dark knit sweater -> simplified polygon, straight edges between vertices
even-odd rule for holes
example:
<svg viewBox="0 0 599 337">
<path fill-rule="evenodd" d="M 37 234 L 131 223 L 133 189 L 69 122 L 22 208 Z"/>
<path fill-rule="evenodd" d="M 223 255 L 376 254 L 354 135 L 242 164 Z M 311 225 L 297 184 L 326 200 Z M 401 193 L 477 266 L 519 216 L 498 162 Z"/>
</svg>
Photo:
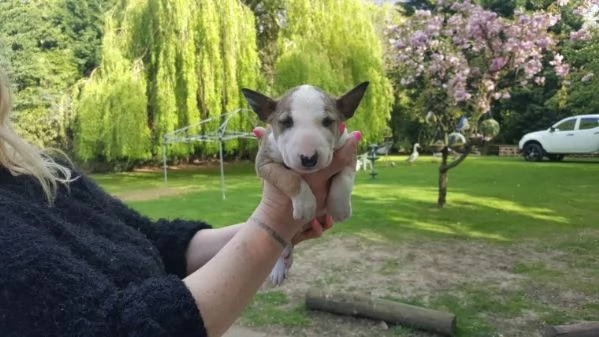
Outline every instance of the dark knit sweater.
<svg viewBox="0 0 599 337">
<path fill-rule="evenodd" d="M 62 186 L 54 206 L 48 207 L 41 189 L 32 178 L 25 176 L 14 177 L 5 169 L 0 166 L 0 337 L 58 336 L 147 337 L 207 336 L 204 325 L 193 298 L 181 279 L 186 275 L 185 250 L 191 238 L 198 230 L 211 227 L 205 223 L 179 220 L 153 222 L 106 193 L 89 178 L 83 175 L 70 185 L 70 192 Z"/>
</svg>

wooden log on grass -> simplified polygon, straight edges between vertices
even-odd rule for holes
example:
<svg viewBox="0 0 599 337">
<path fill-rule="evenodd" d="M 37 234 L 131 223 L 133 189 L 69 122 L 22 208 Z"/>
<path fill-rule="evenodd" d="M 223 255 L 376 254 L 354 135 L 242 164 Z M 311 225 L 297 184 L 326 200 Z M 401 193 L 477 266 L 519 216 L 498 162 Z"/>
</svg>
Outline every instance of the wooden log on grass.
<svg viewBox="0 0 599 337">
<path fill-rule="evenodd" d="M 444 312 L 388 300 L 378 299 L 363 295 L 328 292 L 315 288 L 311 288 L 306 294 L 305 302 L 309 309 L 325 311 L 344 315 L 369 318 L 384 321 L 391 324 L 397 324 L 405 326 L 433 332 L 448 336 L 453 336 L 456 331 L 456 316 L 452 314 Z"/>
<path fill-rule="evenodd" d="M 583 322 L 565 325 L 554 326 L 550 326 L 546 327 L 543 337 L 595 337 L 599 336 L 599 322 L 595 321 L 589 322 Z"/>
</svg>

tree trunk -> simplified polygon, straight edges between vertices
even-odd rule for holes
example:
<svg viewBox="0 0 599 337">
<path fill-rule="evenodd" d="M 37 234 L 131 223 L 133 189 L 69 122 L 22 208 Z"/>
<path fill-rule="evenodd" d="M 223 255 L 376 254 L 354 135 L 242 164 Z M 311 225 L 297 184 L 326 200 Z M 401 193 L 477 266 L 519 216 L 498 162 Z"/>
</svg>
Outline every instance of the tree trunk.
<svg viewBox="0 0 599 337">
<path fill-rule="evenodd" d="M 449 150 L 447 146 L 445 146 L 442 151 L 442 159 L 441 164 L 439 168 L 438 194 L 437 208 L 442 208 L 446 204 L 447 186 L 448 178 L 447 174 L 448 172 L 447 165 L 447 161 L 449 153 Z"/>
<path fill-rule="evenodd" d="M 543 337 L 588 337 L 599 336 L 599 321 L 592 321 L 590 322 L 582 322 L 569 325 L 554 326 L 550 326 L 545 329 Z"/>
<path fill-rule="evenodd" d="M 457 167 L 470 153 L 472 149 L 472 145 L 468 143 L 464 146 L 464 151 L 459 158 L 448 164 L 447 162 L 449 154 L 449 150 L 448 146 L 445 146 L 442 151 L 442 159 L 439 169 L 438 196 L 437 205 L 438 208 L 443 208 L 446 203 L 447 189 L 448 175 L 448 171 L 453 168 Z"/>
<path fill-rule="evenodd" d="M 428 331 L 447 336 L 455 336 L 457 319 L 454 314 L 383 299 L 362 295 L 337 292 L 330 292 L 317 288 L 310 288 L 306 294 L 305 299 L 305 304 L 308 309 L 328 312 L 336 314 L 343 315 L 368 318 L 392 324 L 397 324 L 422 330 Z"/>
</svg>

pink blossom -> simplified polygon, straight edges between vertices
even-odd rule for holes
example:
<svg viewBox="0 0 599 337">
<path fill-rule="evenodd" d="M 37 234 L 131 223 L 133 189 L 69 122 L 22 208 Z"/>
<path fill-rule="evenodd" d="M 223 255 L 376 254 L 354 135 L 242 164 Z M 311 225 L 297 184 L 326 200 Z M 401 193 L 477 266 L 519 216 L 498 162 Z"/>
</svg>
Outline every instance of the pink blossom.
<svg viewBox="0 0 599 337">
<path fill-rule="evenodd" d="M 455 91 L 453 95 L 453 99 L 457 102 L 465 101 L 469 99 L 471 96 L 470 94 L 466 92 L 463 88 L 459 88 L 459 89 Z"/>
<path fill-rule="evenodd" d="M 417 31 L 413 33 L 411 40 L 411 44 L 416 47 L 421 47 L 425 45 L 427 41 L 428 38 L 426 34 L 422 31 Z"/>
<path fill-rule="evenodd" d="M 407 47 L 407 45 L 402 41 L 398 41 L 394 44 L 395 46 L 395 48 L 399 49 L 403 49 Z"/>
<path fill-rule="evenodd" d="M 587 40 L 590 38 L 590 34 L 585 30 L 583 29 L 579 29 L 581 30 L 575 31 L 570 33 L 570 40 L 575 41 L 583 40 Z"/>
<path fill-rule="evenodd" d="M 555 71 L 555 72 L 558 77 L 565 78 L 569 73 L 570 68 L 568 64 L 562 64 L 554 67 Z"/>
<path fill-rule="evenodd" d="M 563 60 L 563 56 L 554 52 L 557 41 L 549 29 L 561 20 L 560 15 L 541 11 L 524 12 L 521 8 L 516 10 L 513 19 L 504 18 L 491 11 L 486 10 L 471 0 L 437 0 L 437 4 L 451 10 L 452 14 L 444 21 L 442 16 L 428 11 L 420 10 L 413 16 L 387 30 L 387 34 L 394 40 L 388 40 L 393 53 L 397 53 L 393 66 L 406 76 L 401 82 L 406 85 L 422 77 L 448 94 L 456 105 L 468 102 L 467 106 L 475 106 L 477 114 L 489 111 L 492 99 L 510 99 L 509 88 L 519 85 L 543 85 L 545 80 L 542 74 L 544 68 L 543 59 L 547 53 L 555 55 L 550 64 L 558 76 L 566 79 L 571 67 Z M 506 74 L 516 74 L 512 84 L 506 87 L 498 87 Z M 585 36 L 583 32 L 573 33 L 573 39 L 579 39 Z M 586 9 L 592 1 L 599 3 L 599 0 L 582 0 Z M 569 5 L 569 0 L 558 0 L 560 6 Z M 482 59 L 490 60 L 486 64 L 478 62 Z M 405 53 L 405 57 L 398 56 Z"/>
<path fill-rule="evenodd" d="M 553 43 L 553 41 L 547 38 L 543 38 L 535 41 L 536 46 L 542 49 L 546 49 L 552 45 Z"/>
<path fill-rule="evenodd" d="M 523 65 L 524 67 L 525 78 L 530 79 L 534 77 L 537 73 L 541 72 L 543 67 L 542 62 L 538 59 L 532 59 Z"/>
<path fill-rule="evenodd" d="M 489 68 L 490 71 L 492 72 L 496 72 L 500 70 L 506 65 L 507 61 L 505 57 L 500 56 L 493 59 Z"/>
</svg>

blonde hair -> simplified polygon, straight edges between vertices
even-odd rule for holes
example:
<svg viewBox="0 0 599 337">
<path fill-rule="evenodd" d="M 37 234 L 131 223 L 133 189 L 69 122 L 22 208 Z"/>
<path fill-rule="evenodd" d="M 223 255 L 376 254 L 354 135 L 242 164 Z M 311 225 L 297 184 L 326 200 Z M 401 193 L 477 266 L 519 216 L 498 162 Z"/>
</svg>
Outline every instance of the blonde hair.
<svg viewBox="0 0 599 337">
<path fill-rule="evenodd" d="M 10 85 L 6 75 L 0 68 L 0 166 L 4 167 L 14 175 L 28 175 L 36 179 L 41 186 L 49 205 L 53 204 L 59 184 L 66 184 L 71 181 L 71 177 L 72 173 L 70 169 L 58 163 L 43 151 L 28 142 L 17 134 L 11 126 L 9 117 L 12 103 Z M 56 151 L 63 154 L 68 161 L 67 156 L 60 151 Z"/>
</svg>

